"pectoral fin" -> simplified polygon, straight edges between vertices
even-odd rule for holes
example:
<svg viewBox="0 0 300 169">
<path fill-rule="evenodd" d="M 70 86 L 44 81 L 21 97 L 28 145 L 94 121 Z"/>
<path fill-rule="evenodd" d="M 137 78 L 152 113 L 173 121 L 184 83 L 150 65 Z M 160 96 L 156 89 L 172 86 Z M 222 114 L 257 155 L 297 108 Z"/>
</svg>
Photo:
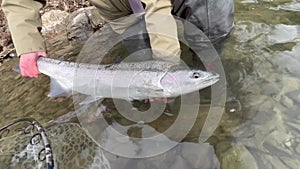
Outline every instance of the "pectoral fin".
<svg viewBox="0 0 300 169">
<path fill-rule="evenodd" d="M 48 95 L 48 97 L 55 98 L 59 97 L 68 96 L 71 94 L 71 89 L 68 88 L 63 84 L 57 80 L 52 78 L 49 79 L 51 79 L 50 84 L 50 91 Z"/>
</svg>

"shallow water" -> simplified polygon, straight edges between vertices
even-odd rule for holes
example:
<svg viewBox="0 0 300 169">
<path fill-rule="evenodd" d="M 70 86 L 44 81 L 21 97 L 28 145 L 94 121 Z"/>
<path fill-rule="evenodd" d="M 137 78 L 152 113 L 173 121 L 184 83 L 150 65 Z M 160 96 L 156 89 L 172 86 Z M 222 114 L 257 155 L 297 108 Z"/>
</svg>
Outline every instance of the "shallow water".
<svg viewBox="0 0 300 169">
<path fill-rule="evenodd" d="M 281 169 L 296 169 L 300 164 L 300 117 L 299 113 L 300 103 L 300 1 L 296 0 L 292 1 L 284 0 L 264 1 L 246 0 L 240 1 L 236 0 L 235 17 L 236 25 L 232 35 L 226 43 L 221 58 L 225 71 L 228 84 L 226 111 L 218 128 L 207 142 L 214 148 L 222 169 L 244 168 Z M 1 76 L 0 83 L 1 87 L 0 108 L 0 127 L 16 118 L 23 117 L 33 117 L 46 126 L 56 121 L 61 122 L 69 118 L 57 118 L 74 110 L 71 99 L 52 100 L 46 97 L 49 89 L 49 82 L 47 77 L 42 76 L 37 79 L 24 78 L 10 70 L 17 64 L 17 59 L 8 59 L 0 67 Z M 202 106 L 192 129 L 183 141 L 198 142 L 199 135 L 208 110 L 208 106 Z M 125 119 L 111 106 L 112 102 L 106 100 L 107 112 L 103 115 L 111 122 L 117 122 L 125 126 L 129 126 L 133 123 Z M 163 132 L 172 124 L 177 116 L 171 116 L 163 115 L 158 119 L 149 124 L 157 131 Z M 110 157 L 115 163 L 111 165 L 116 168 L 140 166 L 137 161 L 124 162 L 124 159 L 118 161 L 114 157 Z M 175 156 L 173 151 L 167 155 L 166 161 L 165 166 L 169 166 L 171 160 L 177 161 L 176 165 L 186 167 L 189 159 L 169 158 L 169 156 Z M 136 137 L 140 137 L 141 130 L 133 127 L 126 134 Z M 152 163 L 158 162 L 160 158 L 148 159 L 148 166 L 156 167 Z M 198 153 L 200 158 L 206 155 Z M 194 151 L 190 147 L 190 154 Z M 196 152 L 201 152 L 201 147 Z M 201 164 L 201 160 L 197 161 Z"/>
<path fill-rule="evenodd" d="M 241 123 L 233 128 L 232 133 L 232 148 L 223 154 L 224 158 L 222 160 L 224 168 L 229 168 L 232 164 L 232 159 L 238 159 L 241 163 L 249 168 L 298 168 L 300 163 L 299 140 L 299 107 L 300 75 L 299 64 L 300 59 L 299 55 L 300 43 L 299 45 L 300 36 L 299 1 L 277 5 L 279 1 L 260 3 L 252 3 L 248 2 L 237 5 L 236 25 L 235 30 L 226 49 L 230 48 L 235 50 L 224 51 L 223 58 L 230 88 L 236 98 L 241 101 L 242 108 L 241 115 Z M 225 66 L 227 63 L 237 66 Z M 249 9 L 247 10 L 238 12 L 239 9 Z M 238 155 L 234 154 L 238 151 Z"/>
</svg>

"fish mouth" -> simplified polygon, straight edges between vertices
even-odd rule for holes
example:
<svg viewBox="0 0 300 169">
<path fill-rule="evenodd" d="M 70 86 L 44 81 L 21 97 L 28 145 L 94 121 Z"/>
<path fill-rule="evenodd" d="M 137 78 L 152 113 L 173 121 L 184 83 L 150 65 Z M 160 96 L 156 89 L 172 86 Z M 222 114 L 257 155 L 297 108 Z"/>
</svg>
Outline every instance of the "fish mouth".
<svg viewBox="0 0 300 169">
<path fill-rule="evenodd" d="M 206 86 L 210 86 L 214 84 L 219 81 L 220 77 L 219 74 L 218 74 L 214 72 L 210 72 L 212 75 L 208 78 L 205 80 L 201 82 L 201 84 Z"/>
</svg>

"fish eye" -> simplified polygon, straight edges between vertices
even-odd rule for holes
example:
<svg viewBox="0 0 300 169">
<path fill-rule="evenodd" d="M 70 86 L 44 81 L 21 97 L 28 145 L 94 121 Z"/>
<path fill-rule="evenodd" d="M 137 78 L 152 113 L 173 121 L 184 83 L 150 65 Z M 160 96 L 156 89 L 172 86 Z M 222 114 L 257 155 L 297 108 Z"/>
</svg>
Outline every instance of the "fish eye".
<svg viewBox="0 0 300 169">
<path fill-rule="evenodd" d="M 195 78 L 196 79 L 200 77 L 200 74 L 198 72 L 194 72 L 192 76 L 192 78 Z"/>
</svg>

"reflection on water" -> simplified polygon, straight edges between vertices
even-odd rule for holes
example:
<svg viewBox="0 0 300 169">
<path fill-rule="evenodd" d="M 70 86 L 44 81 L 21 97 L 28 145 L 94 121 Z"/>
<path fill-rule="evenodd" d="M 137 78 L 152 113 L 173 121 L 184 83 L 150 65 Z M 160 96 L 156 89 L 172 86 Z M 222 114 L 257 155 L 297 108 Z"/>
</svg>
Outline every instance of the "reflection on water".
<svg viewBox="0 0 300 169">
<path fill-rule="evenodd" d="M 257 18 L 246 20 L 240 20 L 236 22 L 236 27 L 231 40 L 227 45 L 235 50 L 225 52 L 223 59 L 225 64 L 229 62 L 235 63 L 237 67 L 227 67 L 227 74 L 231 90 L 236 97 L 241 101 L 242 107 L 242 118 L 241 124 L 234 127 L 232 131 L 233 139 L 231 148 L 222 154 L 222 166 L 225 168 L 233 168 L 231 162 L 234 158 L 240 160 L 241 165 L 237 167 L 246 166 L 245 168 L 298 168 L 300 161 L 299 140 L 298 140 L 300 132 L 299 113 L 300 104 L 299 100 L 300 92 L 300 60 L 299 56 L 300 42 L 300 32 L 299 19 L 294 23 L 282 24 L 288 20 L 294 20 L 299 13 L 293 13 L 294 18 L 281 18 L 287 11 L 282 12 L 282 7 L 287 5 L 280 5 L 276 12 L 279 14 L 272 17 L 279 22 L 273 24 L 257 22 Z M 299 2 L 293 2 L 294 12 Z M 271 16 L 261 15 L 266 19 L 271 19 Z M 275 8 L 270 8 L 269 14 L 274 12 Z M 285 7 L 284 10 L 289 10 Z"/>
<path fill-rule="evenodd" d="M 251 72 L 244 71 L 244 75 L 239 81 L 238 95 L 242 102 L 244 111 L 243 112 L 244 121 L 241 125 L 237 126 L 233 132 L 236 147 L 247 147 L 242 151 L 248 151 L 255 160 L 252 160 L 252 165 L 261 168 L 296 168 L 300 163 L 299 150 L 294 148 L 298 146 L 296 142 L 287 146 L 285 141 L 299 136 L 299 119 L 298 110 L 300 105 L 295 98 L 299 97 L 300 79 L 299 68 L 300 64 L 299 51 L 300 47 L 299 42 L 300 35 L 299 26 L 285 25 L 281 24 L 277 25 L 268 25 L 252 22 L 238 22 L 234 36 L 239 45 L 235 46 L 235 50 L 242 52 L 246 50 L 252 51 L 249 53 L 242 53 L 246 57 L 253 63 Z"/>
<path fill-rule="evenodd" d="M 226 44 L 222 55 L 222 59 L 227 77 L 228 85 L 228 101 L 225 113 L 220 125 L 208 142 L 213 145 L 222 169 L 245 168 L 282 169 L 289 168 L 296 169 L 300 164 L 300 117 L 299 113 L 300 105 L 300 26 L 299 1 L 280 0 L 271 2 L 266 1 L 236 0 L 236 27 L 231 37 Z M 3 125 L 16 118 L 30 116 L 35 118 L 42 123 L 46 124 L 73 110 L 71 100 L 51 100 L 46 97 L 48 89 L 48 81 L 46 77 L 35 79 L 23 78 L 10 71 L 12 67 L 17 64 L 17 59 L 6 60 L 0 68 L 1 76 L 0 83 L 2 87 L 0 105 L 1 109 L 0 124 Z M 104 154 L 111 162 L 111 168 L 167 168 L 173 166 L 179 168 L 204 168 L 200 159 L 205 157 L 207 161 L 211 162 L 208 167 L 218 167 L 212 147 L 207 144 L 200 144 L 184 143 L 164 155 L 146 159 L 147 163 L 117 157 L 110 154 Z M 69 130 L 59 132 L 55 130 L 49 129 L 55 137 L 51 137 L 59 157 L 64 146 L 70 145 L 71 139 L 57 140 L 69 132 L 66 138 L 76 138 L 71 136 L 77 132 L 77 126 Z M 196 142 L 204 122 L 208 107 L 202 106 L 193 128 L 183 141 Z M 157 131 L 163 131 L 168 125 L 173 123 L 175 116 L 164 115 L 149 125 Z M 104 117 L 112 122 L 129 125 L 129 122 L 108 106 L 107 108 L 111 112 L 110 116 L 104 113 Z M 14 142 L 14 138 L 2 140 L 1 145 L 5 145 L 7 149 L 20 142 Z M 68 153 L 74 159 L 85 154 L 78 154 L 80 151 L 72 151 Z M 61 122 L 75 116 L 71 113 L 56 121 Z M 132 135 L 138 137 L 140 131 L 130 130 Z M 0 154 L 1 159 L 7 155 Z M 92 143 L 95 151 L 97 146 Z M 82 138 L 88 138 L 83 133 Z M 86 157 L 90 159 L 94 157 Z"/>
</svg>

